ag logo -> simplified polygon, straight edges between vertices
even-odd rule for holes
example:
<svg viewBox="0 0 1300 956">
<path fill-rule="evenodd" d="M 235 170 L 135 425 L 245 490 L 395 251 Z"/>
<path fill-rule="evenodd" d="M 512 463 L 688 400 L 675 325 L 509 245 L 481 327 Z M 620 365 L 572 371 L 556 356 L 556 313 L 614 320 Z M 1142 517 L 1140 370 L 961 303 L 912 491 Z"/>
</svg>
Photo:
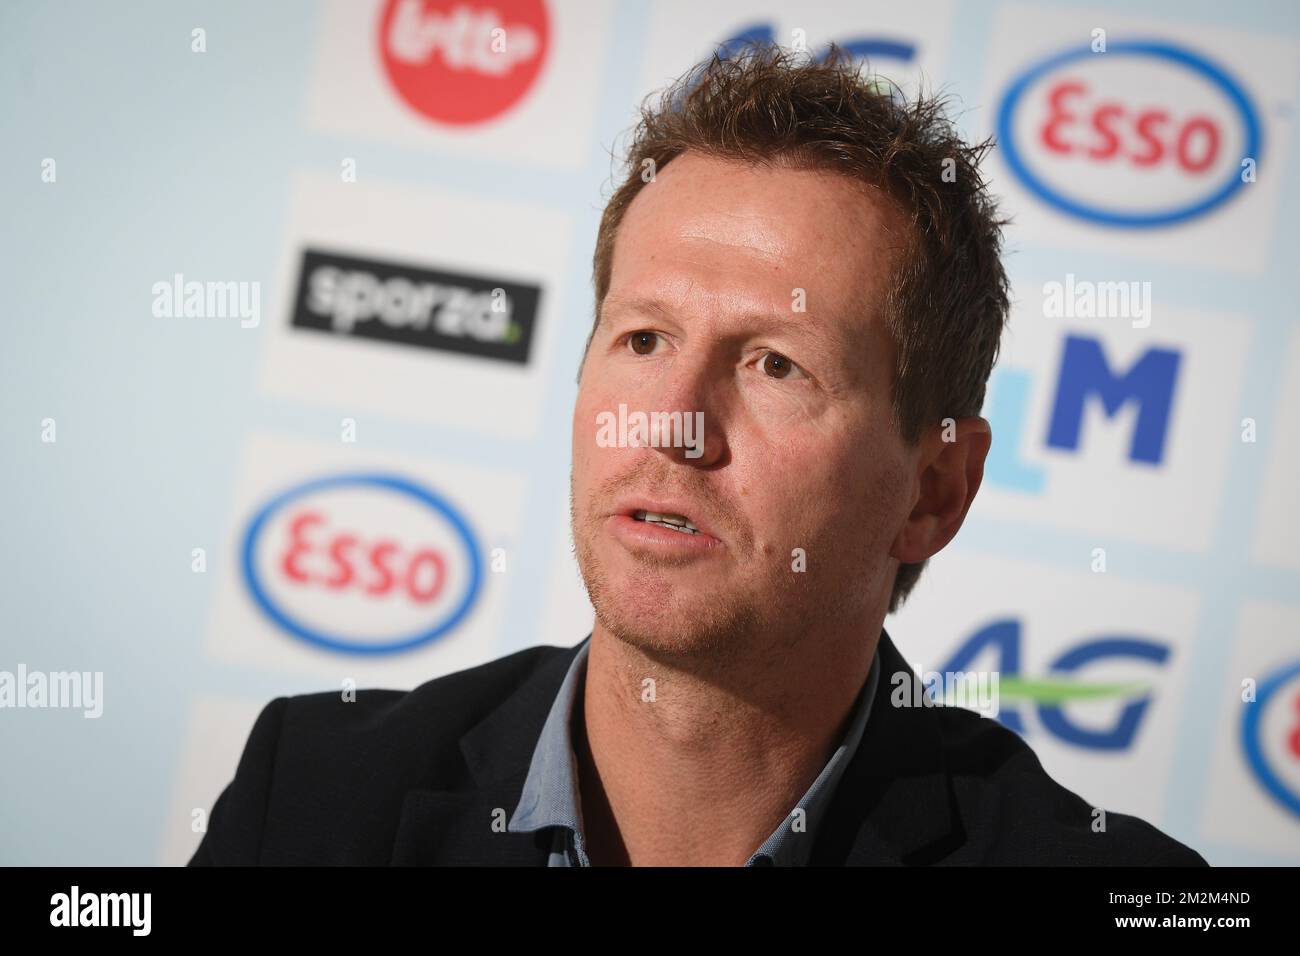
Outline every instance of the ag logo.
<svg viewBox="0 0 1300 956">
<path fill-rule="evenodd" d="M 1023 736 L 1026 732 L 1024 713 L 1032 708 L 1044 730 L 1066 743 L 1092 750 L 1123 750 L 1131 747 L 1154 695 L 1148 682 L 1139 679 L 1089 678 L 1083 673 L 1089 668 L 1113 673 L 1115 662 L 1136 662 L 1149 665 L 1165 665 L 1170 653 L 1166 645 L 1130 636 L 1106 636 L 1074 646 L 1057 657 L 1048 667 L 1049 677 L 1030 677 L 1021 673 L 1021 623 L 1016 619 L 994 620 L 971 636 L 940 670 L 944 672 L 972 671 L 974 660 L 987 651 L 993 651 L 996 660 L 987 668 L 999 672 L 1000 711 L 996 719 Z M 1115 714 L 1107 723 L 1081 719 L 1085 713 L 1094 716 L 1100 712 L 1105 717 Z M 1066 713 L 1070 705 L 1080 711 L 1074 718 Z"/>
</svg>

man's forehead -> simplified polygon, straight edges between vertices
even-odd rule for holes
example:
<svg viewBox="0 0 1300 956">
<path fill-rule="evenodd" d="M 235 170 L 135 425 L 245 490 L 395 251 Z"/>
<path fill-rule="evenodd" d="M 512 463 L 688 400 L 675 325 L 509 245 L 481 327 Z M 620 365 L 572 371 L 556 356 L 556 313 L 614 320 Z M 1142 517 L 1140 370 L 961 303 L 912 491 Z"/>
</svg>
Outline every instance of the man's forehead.
<svg viewBox="0 0 1300 956">
<path fill-rule="evenodd" d="M 671 231 L 682 238 L 726 242 L 753 249 L 759 255 L 787 254 L 810 249 L 805 239 L 822 239 L 864 233 L 893 232 L 891 204 L 876 190 L 843 174 L 782 164 L 752 164 L 688 151 L 667 165 L 637 193 L 626 214 L 623 225 L 630 223 L 656 231 Z"/>
<path fill-rule="evenodd" d="M 798 288 L 837 310 L 867 303 L 882 294 L 899 240 L 899 218 L 890 204 L 856 181 L 834 173 L 777 166 L 755 166 L 688 152 L 671 163 L 638 193 L 619 228 L 613 254 L 610 294 L 625 291 L 645 300 L 654 297 L 649 293 L 670 291 L 645 288 L 661 277 L 707 273 L 725 287 L 746 291 L 756 307 L 769 309 L 783 300 L 788 311 Z"/>
<path fill-rule="evenodd" d="M 883 296 L 896 253 L 900 220 L 892 206 L 850 178 L 814 170 L 747 165 L 686 152 L 643 188 L 629 208 L 616 238 L 610 285 L 601 314 L 632 309 L 650 316 L 676 317 L 691 306 L 719 307 L 728 312 L 831 315 L 870 315 Z"/>
</svg>

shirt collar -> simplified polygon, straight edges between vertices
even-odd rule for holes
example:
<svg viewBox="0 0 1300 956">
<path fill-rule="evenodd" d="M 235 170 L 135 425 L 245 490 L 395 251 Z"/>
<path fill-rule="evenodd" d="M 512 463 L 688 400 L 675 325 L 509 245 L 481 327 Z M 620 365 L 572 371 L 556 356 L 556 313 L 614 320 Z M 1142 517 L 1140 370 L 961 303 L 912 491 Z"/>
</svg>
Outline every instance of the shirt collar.
<svg viewBox="0 0 1300 956">
<path fill-rule="evenodd" d="M 585 865 L 585 851 L 580 821 L 578 774 L 571 738 L 571 719 L 578 693 L 585 679 L 585 667 L 591 639 L 589 635 L 582 643 L 569 668 L 552 705 L 533 754 L 519 803 L 507 826 L 508 832 L 531 832 L 547 827 L 565 827 L 573 833 L 575 846 Z"/>
<path fill-rule="evenodd" d="M 506 828 L 510 832 L 530 832 L 549 827 L 562 827 L 570 832 L 574 850 L 582 865 L 588 865 L 582 829 L 577 765 L 572 745 L 571 722 L 577 696 L 584 684 L 590 635 L 578 649 L 557 694 L 535 748 L 519 802 Z M 856 751 L 869 716 L 879 681 L 880 657 L 878 646 L 869 673 L 856 699 L 848 727 L 832 757 L 788 816 L 752 855 L 746 865 L 806 865 L 817 828 L 840 779 Z"/>
</svg>

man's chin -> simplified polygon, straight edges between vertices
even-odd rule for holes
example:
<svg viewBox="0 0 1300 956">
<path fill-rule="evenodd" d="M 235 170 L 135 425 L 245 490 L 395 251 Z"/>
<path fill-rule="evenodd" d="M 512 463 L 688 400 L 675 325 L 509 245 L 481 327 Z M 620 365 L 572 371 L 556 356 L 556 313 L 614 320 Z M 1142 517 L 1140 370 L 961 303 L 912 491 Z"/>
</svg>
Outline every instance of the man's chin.
<svg viewBox="0 0 1300 956">
<path fill-rule="evenodd" d="M 595 535 L 575 536 L 576 554 L 583 579 L 600 625 L 613 636 L 651 656 L 661 659 L 709 656 L 741 643 L 757 622 L 753 607 L 741 595 L 733 595 L 727 582 L 716 580 L 717 574 L 655 562 Z"/>
<path fill-rule="evenodd" d="M 658 604 L 641 599 L 637 587 L 633 587 L 616 595 L 608 592 L 595 596 L 593 601 L 600 625 L 614 637 L 656 659 L 686 659 L 731 652 L 747 643 L 747 637 L 754 629 L 756 618 L 751 608 L 722 600 L 716 594 L 695 598 L 676 594 L 665 603 Z"/>
</svg>

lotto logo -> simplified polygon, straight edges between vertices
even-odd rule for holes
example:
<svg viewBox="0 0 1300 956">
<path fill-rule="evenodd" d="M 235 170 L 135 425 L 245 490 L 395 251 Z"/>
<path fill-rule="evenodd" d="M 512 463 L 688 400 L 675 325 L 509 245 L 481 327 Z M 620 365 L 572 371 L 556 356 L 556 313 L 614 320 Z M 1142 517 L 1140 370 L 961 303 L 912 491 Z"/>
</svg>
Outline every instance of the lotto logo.
<svg viewBox="0 0 1300 956">
<path fill-rule="evenodd" d="M 404 102 L 427 119 L 446 124 L 468 125 L 489 121 L 513 107 L 533 86 L 546 59 L 549 37 L 548 13 L 540 0 L 389 0 L 383 11 L 379 30 L 380 58 L 388 78 Z"/>
</svg>

